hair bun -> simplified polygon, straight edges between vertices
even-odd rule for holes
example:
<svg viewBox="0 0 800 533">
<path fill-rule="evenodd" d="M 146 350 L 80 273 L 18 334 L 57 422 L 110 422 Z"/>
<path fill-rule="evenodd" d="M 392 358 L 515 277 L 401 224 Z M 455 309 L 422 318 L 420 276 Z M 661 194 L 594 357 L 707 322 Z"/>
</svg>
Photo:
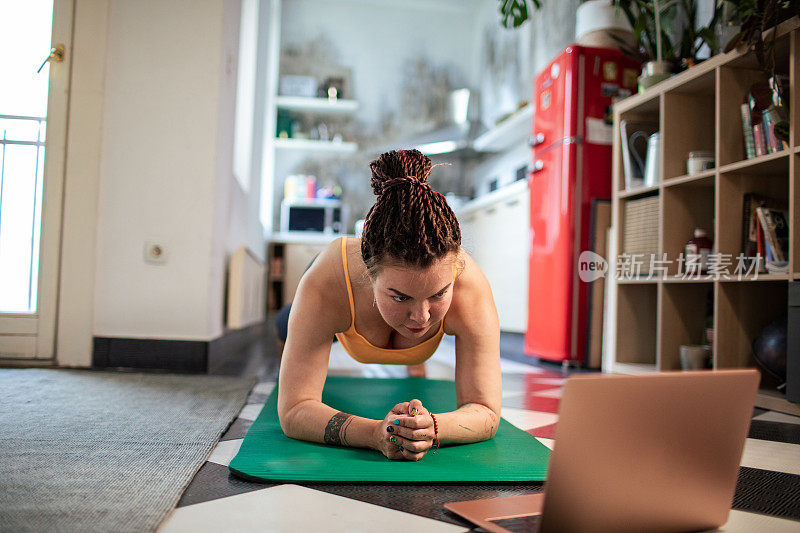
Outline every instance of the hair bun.
<svg viewBox="0 0 800 533">
<path fill-rule="evenodd" d="M 381 154 L 377 159 L 372 161 L 369 166 L 372 173 L 371 184 L 374 194 L 380 196 L 393 187 L 405 185 L 409 186 L 416 185 L 430 188 L 427 182 L 432 166 L 429 158 L 417 150 L 401 150 L 399 151 L 391 151 Z"/>
</svg>

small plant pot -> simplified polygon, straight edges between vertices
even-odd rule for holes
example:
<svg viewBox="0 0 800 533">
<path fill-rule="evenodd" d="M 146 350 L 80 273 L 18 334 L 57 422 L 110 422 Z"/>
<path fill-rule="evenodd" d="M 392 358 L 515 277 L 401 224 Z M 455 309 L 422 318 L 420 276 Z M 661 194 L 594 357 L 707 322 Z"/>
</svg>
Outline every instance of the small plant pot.
<svg viewBox="0 0 800 533">
<path fill-rule="evenodd" d="M 639 93 L 642 93 L 650 87 L 670 77 L 671 75 L 669 62 L 664 61 L 649 61 L 643 67 L 642 72 L 638 80 Z"/>
</svg>

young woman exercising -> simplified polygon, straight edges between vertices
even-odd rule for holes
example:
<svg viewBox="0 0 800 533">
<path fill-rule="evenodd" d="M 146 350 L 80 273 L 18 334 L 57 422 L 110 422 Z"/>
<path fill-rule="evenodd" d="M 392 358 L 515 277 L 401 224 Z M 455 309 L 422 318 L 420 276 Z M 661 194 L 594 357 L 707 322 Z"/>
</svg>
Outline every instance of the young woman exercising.
<svg viewBox="0 0 800 533">
<path fill-rule="evenodd" d="M 377 449 L 391 460 L 419 460 L 435 444 L 479 442 L 494 437 L 500 419 L 501 391 L 498 317 L 488 282 L 476 264 L 460 246 L 461 236 L 457 219 L 441 194 L 432 190 L 426 182 L 432 167 L 430 160 L 416 150 L 386 152 L 370 164 L 376 202 L 367 215 L 362 239 L 340 238 L 325 249 L 303 276 L 291 309 L 279 375 L 278 412 L 282 430 L 291 438 L 337 445 Z M 334 334 L 348 354 L 361 363 L 420 365 L 433 354 L 445 333 L 455 336 L 456 358 L 455 378 L 457 410 L 446 413 L 429 413 L 418 399 L 407 399 L 394 407 L 383 420 L 374 420 L 336 411 L 321 401 Z"/>
</svg>

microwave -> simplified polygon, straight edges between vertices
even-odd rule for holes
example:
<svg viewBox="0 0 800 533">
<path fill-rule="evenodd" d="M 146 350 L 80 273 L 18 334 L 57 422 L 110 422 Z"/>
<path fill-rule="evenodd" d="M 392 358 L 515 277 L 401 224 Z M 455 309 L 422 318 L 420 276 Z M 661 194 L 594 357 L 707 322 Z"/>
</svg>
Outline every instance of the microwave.
<svg viewBox="0 0 800 533">
<path fill-rule="evenodd" d="M 347 219 L 347 208 L 343 205 L 341 200 L 333 199 L 317 199 L 305 200 L 300 199 L 296 200 L 282 200 L 281 205 L 281 232 L 296 231 L 317 232 L 331 234 L 345 234 Z"/>
</svg>

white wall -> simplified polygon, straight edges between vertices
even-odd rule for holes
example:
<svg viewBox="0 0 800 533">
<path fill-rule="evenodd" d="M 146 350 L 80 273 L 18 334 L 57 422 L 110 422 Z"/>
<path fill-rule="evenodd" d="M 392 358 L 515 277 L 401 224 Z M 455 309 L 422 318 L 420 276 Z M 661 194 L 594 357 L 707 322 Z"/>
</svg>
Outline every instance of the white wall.
<svg viewBox="0 0 800 533">
<path fill-rule="evenodd" d="M 482 2 L 476 13 L 477 22 L 476 41 L 476 48 L 473 58 L 480 82 L 482 118 L 485 124 L 490 128 L 503 115 L 514 111 L 520 101 L 531 99 L 533 68 L 531 57 L 531 21 L 527 22 L 517 29 L 507 29 L 501 25 L 499 13 L 499 6 L 497 2 Z M 530 13 L 531 17 L 535 16 L 535 11 Z"/>
<path fill-rule="evenodd" d="M 212 219 L 217 150 L 217 110 L 220 104 L 219 74 L 222 36 L 222 5 L 214 2 L 122 2 L 113 2 L 110 10 L 102 152 L 96 290 L 95 336 L 207 339 L 212 333 L 206 320 L 210 302 L 208 283 L 212 254 Z M 166 264 L 157 266 L 143 262 L 143 248 L 146 240 L 164 244 L 168 259 Z"/>
<path fill-rule="evenodd" d="M 260 193 L 260 182 L 255 178 L 246 192 L 234 174 L 234 154 L 238 56 L 240 48 L 239 35 L 241 12 L 241 0 L 224 0 L 221 24 L 221 39 L 217 44 L 221 47 L 218 66 L 219 102 L 217 111 L 216 154 L 216 170 L 214 179 L 213 208 L 213 237 L 211 254 L 210 273 L 207 290 L 210 298 L 207 314 L 208 340 L 222 335 L 224 329 L 225 291 L 228 262 L 233 252 L 242 244 L 247 245 L 259 259 L 265 260 L 266 247 L 262 235 L 262 230 L 258 217 L 258 205 Z M 253 142 L 251 137 L 239 142 Z"/>
<path fill-rule="evenodd" d="M 476 52 L 474 1 L 460 0 L 453 2 L 429 1 L 424 2 L 359 0 L 283 0 L 281 44 L 284 48 L 302 45 L 324 34 L 332 43 L 341 65 L 352 68 L 354 96 L 359 102 L 358 118 L 369 124 L 377 124 L 381 116 L 388 108 L 397 110 L 402 99 L 402 84 L 406 75 L 403 69 L 407 61 L 423 57 L 437 67 L 450 66 L 463 84 L 474 87 L 477 81 L 473 57 Z"/>
<path fill-rule="evenodd" d="M 375 200 L 369 185 L 368 163 L 390 145 L 399 149 L 403 146 L 387 139 L 387 132 L 382 130 L 382 119 L 388 115 L 394 116 L 400 129 L 407 125 L 399 121 L 405 83 L 411 82 L 408 67 L 419 59 L 424 59 L 431 67 L 450 73 L 453 85 L 475 88 L 479 82 L 474 57 L 477 52 L 476 6 L 487 0 L 314 0 L 283 0 L 281 10 L 281 45 L 283 49 L 294 48 L 306 49 L 310 43 L 322 36 L 328 40 L 337 65 L 352 69 L 353 94 L 345 97 L 357 99 L 359 106 L 355 119 L 363 129 L 360 134 L 371 140 L 372 147 L 361 146 L 361 150 L 353 156 L 312 156 L 316 160 L 325 162 L 322 166 L 329 175 L 319 174 L 322 181 L 334 180 L 344 188 L 344 199 L 350 209 L 350 230 L 355 219 L 362 218 Z M 279 202 L 283 195 L 283 184 L 286 177 L 302 168 L 308 154 L 284 152 L 277 153 L 274 171 L 273 197 L 274 223 L 278 225 Z M 396 139 L 412 138 L 419 131 L 409 131 L 402 133 L 392 132 Z M 339 172 L 330 169 L 346 169 Z"/>
<path fill-rule="evenodd" d="M 212 340 L 223 333 L 225 268 L 230 252 L 243 243 L 263 258 L 264 245 L 258 220 L 258 187 L 245 194 L 233 175 L 233 137 L 240 0 L 205 2 L 182 0 L 157 1 L 77 0 L 75 14 L 73 89 L 70 95 L 70 142 L 67 149 L 67 160 L 64 231 L 58 355 L 60 364 L 80 366 L 91 364 L 91 336 L 202 340 Z M 160 267 L 143 262 L 144 241 L 163 243 L 168 261 Z"/>
<path fill-rule="evenodd" d="M 480 40 L 475 59 L 480 73 L 483 117 L 487 126 L 491 126 L 497 119 L 514 110 L 517 102 L 524 100 L 532 102 L 533 81 L 536 75 L 564 48 L 575 41 L 575 12 L 581 0 L 542 1 L 542 9 L 529 11 L 529 20 L 518 29 L 506 29 L 499 22 L 496 2 L 483 3 L 479 14 Z M 513 180 L 514 169 L 530 160 L 530 151 L 524 141 L 503 154 L 485 159 L 473 167 L 470 173 L 472 186 L 478 195 L 489 192 L 489 182 L 497 178 L 501 186 Z M 494 73 L 487 63 L 488 56 L 495 55 L 495 61 L 501 61 L 503 53 L 516 55 L 517 61 L 508 61 L 507 68 Z M 494 53 L 489 47 L 488 36 L 493 43 Z"/>
</svg>

